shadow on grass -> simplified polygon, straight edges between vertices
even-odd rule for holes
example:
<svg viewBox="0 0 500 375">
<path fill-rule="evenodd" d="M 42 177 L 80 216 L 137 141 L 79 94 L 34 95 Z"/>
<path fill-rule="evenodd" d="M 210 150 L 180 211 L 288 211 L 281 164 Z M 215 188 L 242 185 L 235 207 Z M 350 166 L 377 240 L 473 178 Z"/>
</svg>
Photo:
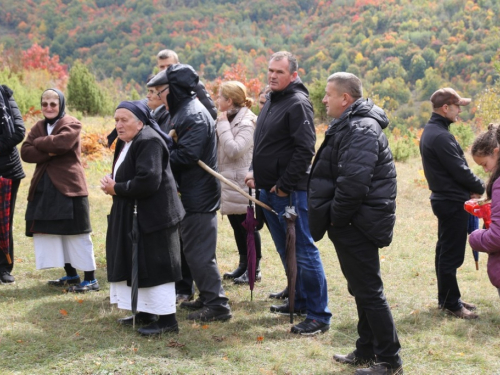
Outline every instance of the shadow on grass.
<svg viewBox="0 0 500 375">
<path fill-rule="evenodd" d="M 51 287 L 49 286 L 45 283 L 38 283 L 34 284 L 32 283 L 29 285 L 18 283 L 12 285 L 6 284 L 2 284 L 0 287 L 0 299 L 5 300 L 11 299 L 17 301 L 38 299 L 42 297 L 60 294 L 63 294 L 64 288 Z"/>
</svg>

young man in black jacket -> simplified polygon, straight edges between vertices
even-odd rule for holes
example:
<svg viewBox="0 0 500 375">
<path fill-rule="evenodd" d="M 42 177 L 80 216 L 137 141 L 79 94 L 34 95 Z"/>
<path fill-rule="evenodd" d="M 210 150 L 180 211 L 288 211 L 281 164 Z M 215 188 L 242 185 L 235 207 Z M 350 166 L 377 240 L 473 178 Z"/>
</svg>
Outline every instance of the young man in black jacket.
<svg viewBox="0 0 500 375">
<path fill-rule="evenodd" d="M 268 82 L 272 91 L 258 118 L 254 137 L 253 170 L 245 177 L 248 187 L 260 189 L 260 200 L 274 208 L 279 216 L 264 210 L 265 217 L 275 245 L 285 266 L 285 253 L 286 223 L 283 215 L 286 206 L 294 205 L 298 215 L 295 226 L 296 239 L 297 276 L 294 313 L 307 316 L 304 321 L 292 327 L 292 333 L 310 335 L 327 331 L 330 325 L 331 313 L 328 308 L 327 283 L 319 251 L 310 235 L 307 213 L 307 183 L 308 173 L 315 150 L 315 130 L 313 122 L 313 109 L 308 97 L 308 92 L 298 76 L 298 65 L 296 59 L 290 52 L 276 52 L 269 61 Z M 281 314 L 289 314 L 289 304 L 271 306 L 271 312 Z"/>
<path fill-rule="evenodd" d="M 371 367 L 357 369 L 355 375 L 370 374 L 396 374 L 402 372 L 402 361 L 399 355 L 400 345 L 392 315 L 383 291 L 383 284 L 380 272 L 379 248 L 391 244 L 395 222 L 396 172 L 392 155 L 383 129 L 387 127 L 389 122 L 383 110 L 375 105 L 370 99 L 362 99 L 362 82 L 353 74 L 340 72 L 329 76 L 323 101 L 329 116 L 334 118 L 325 134 L 325 138 L 314 161 L 308 186 L 309 221 L 313 239 L 319 241 L 326 232 L 333 243 L 350 292 L 355 298 L 359 317 L 358 328 L 359 337 L 354 351 L 346 355 L 334 355 L 335 360 L 342 363 L 356 365 L 373 363 Z"/>
<path fill-rule="evenodd" d="M 468 98 L 461 98 L 452 88 L 444 88 L 436 91 L 430 98 L 433 106 L 433 113 L 425 127 L 420 140 L 420 149 L 424 171 L 429 187 L 432 192 L 430 198 L 433 212 L 438 219 L 438 240 L 436 246 L 435 264 L 438 288 L 438 306 L 449 314 L 464 319 L 474 319 L 479 316 L 472 312 L 476 307 L 472 304 L 462 301 L 456 275 L 458 268 L 463 264 L 467 238 L 468 214 L 463 208 L 464 202 L 472 198 L 479 198 L 484 192 L 484 184 L 469 168 L 462 149 L 449 130 L 451 124 L 457 121 L 462 106 L 467 105 L 472 101 Z"/>
</svg>

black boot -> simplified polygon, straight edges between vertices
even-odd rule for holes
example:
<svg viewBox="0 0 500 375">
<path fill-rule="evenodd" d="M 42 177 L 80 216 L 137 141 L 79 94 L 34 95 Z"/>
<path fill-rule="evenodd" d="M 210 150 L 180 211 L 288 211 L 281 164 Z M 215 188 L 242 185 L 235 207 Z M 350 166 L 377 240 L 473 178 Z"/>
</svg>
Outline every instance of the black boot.
<svg viewBox="0 0 500 375">
<path fill-rule="evenodd" d="M 234 281 L 235 284 L 247 284 L 249 283 L 248 272 L 248 268 L 243 275 L 238 278 L 235 278 Z M 261 281 L 262 276 L 260 266 L 260 259 L 257 259 L 256 262 L 256 272 L 255 281 Z"/>
<path fill-rule="evenodd" d="M 223 276 L 224 279 L 234 279 L 239 277 L 243 275 L 245 272 L 247 268 L 247 257 L 245 253 L 244 257 L 241 253 L 240 255 L 240 259 L 238 267 L 232 272 L 225 273 Z"/>
</svg>

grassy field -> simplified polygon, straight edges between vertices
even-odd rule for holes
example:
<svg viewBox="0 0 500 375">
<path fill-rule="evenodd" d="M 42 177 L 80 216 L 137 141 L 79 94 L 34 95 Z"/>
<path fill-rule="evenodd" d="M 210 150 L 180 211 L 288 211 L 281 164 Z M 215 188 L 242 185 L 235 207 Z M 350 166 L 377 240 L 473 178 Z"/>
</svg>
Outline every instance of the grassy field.
<svg viewBox="0 0 500 375">
<path fill-rule="evenodd" d="M 100 292 L 82 295 L 68 294 L 46 285 L 46 281 L 63 276 L 63 269 L 35 270 L 32 240 L 24 236 L 24 219 L 27 191 L 34 166 L 26 165 L 27 178 L 21 184 L 15 218 L 16 263 L 13 274 L 17 279 L 14 285 L 0 285 L 0 368 L 2 374 L 262 374 L 353 374 L 354 368 L 333 362 L 332 354 L 351 352 L 357 337 L 356 329 L 357 315 L 354 300 L 348 293 L 333 246 L 327 238 L 318 243 L 327 276 L 329 291 L 329 306 L 333 314 L 331 329 L 325 334 L 310 338 L 299 337 L 291 334 L 288 318 L 270 314 L 269 307 L 274 301 L 267 298 L 268 294 L 282 289 L 285 285 L 285 275 L 267 229 L 262 230 L 263 246 L 262 281 L 256 285 L 252 302 L 248 288 L 223 281 L 231 304 L 233 319 L 226 323 L 194 324 L 186 320 L 187 311 L 178 310 L 180 334 L 153 338 L 142 338 L 130 328 L 119 326 L 115 320 L 128 314 L 109 304 L 105 265 L 105 249 L 106 217 L 112 201 L 98 189 L 100 177 L 109 171 L 111 157 L 107 154 L 101 159 L 87 162 L 87 174 L 90 196 L 93 237 L 98 268 L 97 275 L 102 288 Z M 434 269 L 434 248 L 436 237 L 436 220 L 432 214 L 419 158 L 404 164 L 397 164 L 398 178 L 397 220 L 393 244 L 380 251 L 382 272 L 386 294 L 394 316 L 402 346 L 405 374 L 500 374 L 500 300 L 495 288 L 490 285 L 486 272 L 486 255 L 480 256 L 480 270 L 476 272 L 470 248 L 467 252 L 465 263 L 459 270 L 459 282 L 464 300 L 478 304 L 480 319 L 476 321 L 465 321 L 446 316 L 437 309 L 437 290 Z M 219 236 L 217 256 L 221 273 L 229 271 L 236 265 L 238 257 L 228 220 L 219 216 Z M 89 120 L 82 121 L 91 125 L 89 131 L 113 128 L 113 119 Z"/>
</svg>

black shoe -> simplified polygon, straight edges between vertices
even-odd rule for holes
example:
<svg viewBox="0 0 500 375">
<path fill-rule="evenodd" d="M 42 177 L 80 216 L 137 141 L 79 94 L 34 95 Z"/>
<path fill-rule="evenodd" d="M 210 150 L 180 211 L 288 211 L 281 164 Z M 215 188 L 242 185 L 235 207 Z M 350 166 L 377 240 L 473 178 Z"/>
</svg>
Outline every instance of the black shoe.
<svg viewBox="0 0 500 375">
<path fill-rule="evenodd" d="M 356 365 L 367 365 L 373 362 L 375 362 L 375 356 L 371 357 L 360 357 L 356 356 L 355 352 L 352 352 L 346 355 L 335 354 L 333 357 L 334 360 L 338 362 L 343 364 Z"/>
<path fill-rule="evenodd" d="M 140 312 L 136 314 L 136 318 L 135 320 L 136 324 L 142 325 L 149 324 L 156 322 L 158 319 L 158 315 L 148 313 Z M 131 326 L 133 325 L 133 315 L 125 318 L 118 319 L 118 323 L 122 325 Z"/>
<path fill-rule="evenodd" d="M 373 364 L 367 368 L 357 369 L 354 375 L 369 375 L 367 374 L 376 375 L 403 375 L 403 370 L 402 366 L 393 367 L 388 363 L 383 362 L 379 362 Z"/>
<path fill-rule="evenodd" d="M 237 284 L 249 284 L 248 271 L 247 269 L 243 275 L 239 277 L 234 279 L 234 283 Z M 262 277 L 261 271 L 260 270 L 256 270 L 256 274 L 255 281 L 261 281 Z"/>
<path fill-rule="evenodd" d="M 204 306 L 204 305 L 203 301 L 199 298 L 195 299 L 197 300 L 191 301 L 185 301 L 180 304 L 180 307 L 183 308 L 193 310 L 198 310 L 203 308 Z"/>
<path fill-rule="evenodd" d="M 271 305 L 270 310 L 273 313 L 284 315 L 289 315 L 290 313 L 290 307 L 288 301 L 286 301 L 286 303 L 282 305 Z M 303 316 L 307 315 L 307 310 L 305 309 L 294 309 L 294 315 Z"/>
<path fill-rule="evenodd" d="M 173 325 L 164 327 L 160 327 L 158 323 L 154 322 L 149 325 L 138 329 L 137 332 L 144 336 L 161 335 L 159 334 L 170 333 L 179 333 L 179 328 L 177 322 Z"/>
<path fill-rule="evenodd" d="M 189 295 L 190 294 L 176 294 L 176 304 L 178 304 L 187 301 L 185 302 L 192 301 L 194 297 L 194 295 L 193 294 Z"/>
<path fill-rule="evenodd" d="M 319 322 L 315 320 L 309 319 L 305 319 L 304 321 L 296 325 L 291 328 L 291 332 L 296 334 L 305 335 L 315 335 L 319 333 L 323 333 L 329 330 L 330 325 L 325 323 Z"/>
<path fill-rule="evenodd" d="M 90 291 L 99 291 L 100 287 L 97 280 L 87 281 L 85 280 L 78 285 L 71 286 L 67 288 L 67 292 L 84 293 Z"/>
<path fill-rule="evenodd" d="M 2 270 L 0 273 L 0 283 L 6 283 L 6 284 L 15 282 L 15 278 L 11 275 L 9 271 L 5 270 Z"/>
<path fill-rule="evenodd" d="M 214 321 L 224 321 L 228 320 L 232 317 L 231 312 L 229 308 L 225 308 L 217 309 L 207 306 L 202 309 L 198 311 L 189 314 L 187 318 L 189 320 L 194 320 L 203 322 Z"/>
<path fill-rule="evenodd" d="M 234 279 L 239 277 L 243 275 L 245 272 L 247 268 L 247 263 L 245 262 L 241 262 L 241 260 L 237 268 L 232 272 L 225 273 L 223 276 L 223 279 Z"/>
<path fill-rule="evenodd" d="M 65 286 L 80 284 L 81 280 L 79 276 L 77 275 L 75 276 L 65 276 L 59 279 L 55 280 L 49 280 L 47 284 L 51 286 L 62 287 L 67 287 Z"/>
<path fill-rule="evenodd" d="M 286 286 L 284 290 L 280 292 L 274 293 L 269 294 L 269 298 L 274 299 L 283 299 L 288 298 L 289 294 L 288 293 L 288 286 L 287 288 Z"/>
</svg>

